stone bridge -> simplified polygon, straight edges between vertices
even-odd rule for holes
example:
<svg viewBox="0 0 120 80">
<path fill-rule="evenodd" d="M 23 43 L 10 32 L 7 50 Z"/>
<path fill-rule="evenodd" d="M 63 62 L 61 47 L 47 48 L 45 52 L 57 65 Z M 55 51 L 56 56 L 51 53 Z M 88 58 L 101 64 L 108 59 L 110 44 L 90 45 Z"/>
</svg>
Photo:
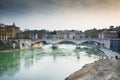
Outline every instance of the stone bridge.
<svg viewBox="0 0 120 80">
<path fill-rule="evenodd" d="M 58 44 L 64 41 L 67 42 L 69 42 L 75 44 L 81 44 L 85 42 L 90 42 L 90 41 L 101 44 L 103 45 L 104 43 L 104 47 L 109 48 L 110 46 L 110 40 L 109 39 L 105 39 L 93 38 L 83 38 L 81 39 L 45 39 L 33 40 L 32 43 L 33 44 L 40 42 L 44 42 L 50 44 Z"/>
</svg>

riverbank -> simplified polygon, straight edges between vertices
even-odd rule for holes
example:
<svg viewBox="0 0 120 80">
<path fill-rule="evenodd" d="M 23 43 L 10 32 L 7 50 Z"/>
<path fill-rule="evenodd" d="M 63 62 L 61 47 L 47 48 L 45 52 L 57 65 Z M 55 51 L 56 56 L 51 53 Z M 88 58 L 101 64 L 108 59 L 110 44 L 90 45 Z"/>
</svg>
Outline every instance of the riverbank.
<svg viewBox="0 0 120 80">
<path fill-rule="evenodd" d="M 120 54 L 119 54 L 116 52 L 109 49 L 101 48 L 97 48 L 100 50 L 104 53 L 105 53 L 109 60 L 110 59 L 115 59 L 117 55 L 118 58 L 120 58 Z"/>
<path fill-rule="evenodd" d="M 12 52 L 16 51 L 20 51 L 22 49 L 14 49 L 10 50 L 4 50 L 0 51 L 0 53 Z"/>
<path fill-rule="evenodd" d="M 22 51 L 27 50 L 38 49 L 42 49 L 40 48 L 33 48 L 29 49 L 17 49 L 5 50 L 1 50 L 0 53 L 5 53 L 9 52 Z"/>
<path fill-rule="evenodd" d="M 28 49 L 13 49 L 11 50 L 4 50 L 0 51 L 0 53 L 4 53 L 11 52 L 19 51 L 30 50 Z"/>
<path fill-rule="evenodd" d="M 120 80 L 120 61 L 118 60 L 112 60 L 107 59 L 103 60 L 100 60 L 93 63 L 87 64 L 84 66 L 83 67 L 83 68 L 75 72 L 66 78 L 65 80 Z"/>
</svg>

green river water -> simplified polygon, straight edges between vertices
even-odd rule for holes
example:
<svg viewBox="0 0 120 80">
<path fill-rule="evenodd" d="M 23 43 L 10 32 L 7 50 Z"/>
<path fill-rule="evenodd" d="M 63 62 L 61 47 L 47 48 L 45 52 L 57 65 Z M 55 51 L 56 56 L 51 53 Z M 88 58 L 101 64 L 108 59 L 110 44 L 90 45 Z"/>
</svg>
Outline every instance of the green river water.
<svg viewBox="0 0 120 80">
<path fill-rule="evenodd" d="M 20 51 L 10 52 L 4 53 L 0 53 L 0 80 L 63 80 L 72 73 L 80 69 L 86 64 L 91 63 L 97 60 L 105 58 L 105 54 L 100 51 L 91 47 L 83 46 L 81 46 L 81 49 L 76 49 L 76 46 L 74 45 L 66 44 L 62 44 L 60 45 L 59 45 L 58 49 L 52 49 L 51 46 L 53 45 L 45 45 L 40 49 L 36 49 Z"/>
</svg>

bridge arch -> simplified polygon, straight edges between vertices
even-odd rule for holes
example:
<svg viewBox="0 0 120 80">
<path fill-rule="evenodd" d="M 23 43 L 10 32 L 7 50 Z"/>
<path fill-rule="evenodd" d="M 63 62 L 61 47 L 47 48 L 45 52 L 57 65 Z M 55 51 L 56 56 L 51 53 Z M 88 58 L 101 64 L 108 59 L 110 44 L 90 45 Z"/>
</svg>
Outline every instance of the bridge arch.
<svg viewBox="0 0 120 80">
<path fill-rule="evenodd" d="M 48 44 L 48 42 L 46 41 L 40 41 L 40 43 L 44 44 Z"/>
<path fill-rule="evenodd" d="M 57 43 L 60 44 L 75 44 L 73 45 L 77 44 L 73 41 L 64 40 Z"/>
<path fill-rule="evenodd" d="M 38 44 L 47 44 L 49 43 L 45 40 L 36 40 L 38 41 L 34 41 L 33 40 L 32 45 L 40 43 Z"/>
<path fill-rule="evenodd" d="M 101 40 L 84 40 L 80 42 L 80 44 L 89 43 L 87 44 L 91 43 L 89 44 L 95 44 L 95 43 L 99 44 L 103 44 L 105 43 Z"/>
<path fill-rule="evenodd" d="M 96 43 L 100 45 L 100 44 L 104 44 L 102 43 L 97 41 L 93 41 L 93 40 L 90 41 L 86 40 L 88 41 L 84 41 L 79 44 L 96 44 Z"/>
</svg>

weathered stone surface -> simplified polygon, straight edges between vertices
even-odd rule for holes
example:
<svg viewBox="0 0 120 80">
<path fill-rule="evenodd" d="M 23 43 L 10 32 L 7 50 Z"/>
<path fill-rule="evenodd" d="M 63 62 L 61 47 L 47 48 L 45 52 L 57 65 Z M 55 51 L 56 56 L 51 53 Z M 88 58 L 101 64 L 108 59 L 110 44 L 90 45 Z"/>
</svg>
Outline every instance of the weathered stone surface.
<svg viewBox="0 0 120 80">
<path fill-rule="evenodd" d="M 66 80 L 120 80 L 120 61 L 117 61 L 117 59 L 114 63 L 112 60 L 104 59 L 106 60 L 100 60 L 90 64 L 87 64 L 84 66 L 83 67 L 81 70 L 75 72 L 65 79 Z"/>
</svg>

